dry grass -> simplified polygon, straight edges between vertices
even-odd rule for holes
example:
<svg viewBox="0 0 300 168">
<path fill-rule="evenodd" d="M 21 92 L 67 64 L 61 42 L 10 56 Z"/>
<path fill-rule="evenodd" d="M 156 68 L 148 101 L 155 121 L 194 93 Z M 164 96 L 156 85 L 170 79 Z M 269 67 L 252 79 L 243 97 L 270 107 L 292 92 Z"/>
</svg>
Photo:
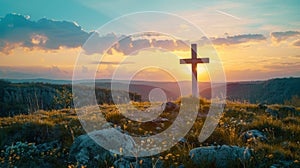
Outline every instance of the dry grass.
<svg viewBox="0 0 300 168">
<path fill-rule="evenodd" d="M 300 158 L 300 109 L 296 107 L 297 113 L 294 115 L 285 117 L 280 119 L 270 116 L 260 109 L 254 104 L 248 104 L 237 102 L 228 102 L 218 126 L 210 137 L 203 143 L 199 143 L 197 139 L 206 118 L 197 118 L 190 132 L 185 136 L 186 142 L 182 142 L 177 144 L 169 150 L 157 156 L 153 157 L 153 163 L 158 163 L 162 161 L 164 166 L 175 166 L 184 165 L 187 167 L 195 167 L 188 155 L 190 150 L 196 147 L 211 145 L 220 145 L 225 144 L 229 145 L 246 146 L 253 149 L 253 158 L 247 163 L 247 167 L 267 167 L 282 160 L 294 162 L 296 165 Z M 25 163 L 34 161 L 37 164 L 46 159 L 46 166 L 53 166 L 57 165 L 65 167 L 75 165 L 77 163 L 68 163 L 68 151 L 73 142 L 74 138 L 85 133 L 78 119 L 74 109 L 65 109 L 67 110 L 47 111 L 38 111 L 33 114 L 27 115 L 20 115 L 12 117 L 0 118 L 0 137 L 1 141 L 0 146 L 1 153 L 0 158 L 0 164 L 5 165 L 9 167 L 26 165 Z M 116 106 L 104 104 L 99 107 L 101 111 L 95 111 L 86 116 L 80 116 L 90 120 L 90 125 L 99 121 L 100 113 L 105 117 L 107 121 L 113 123 L 115 127 L 119 127 L 132 135 L 152 135 L 160 132 L 154 128 L 158 126 L 162 128 L 162 131 L 172 124 L 171 120 L 166 122 L 162 125 L 158 123 L 144 123 L 144 124 L 126 119 L 118 110 Z M 5 155 L 7 147 L 20 142 L 40 144 L 49 142 L 57 140 L 63 145 L 59 150 L 49 149 L 48 153 L 43 153 L 43 158 L 40 154 L 34 154 L 32 159 L 26 160 L 14 152 Z M 255 143 L 249 142 L 243 142 L 240 137 L 241 133 L 250 129 L 256 129 L 262 131 L 269 139 L 265 142 L 259 142 Z M 206 113 L 209 106 L 209 101 L 201 100 L 202 105 L 199 112 Z M 138 103 L 134 102 L 133 107 L 143 110 L 149 106 L 149 103 Z M 270 108 L 279 109 L 282 105 L 274 105 Z M 164 113 L 164 117 L 168 117 L 168 113 Z M 179 99 L 176 103 L 180 103 Z"/>
</svg>

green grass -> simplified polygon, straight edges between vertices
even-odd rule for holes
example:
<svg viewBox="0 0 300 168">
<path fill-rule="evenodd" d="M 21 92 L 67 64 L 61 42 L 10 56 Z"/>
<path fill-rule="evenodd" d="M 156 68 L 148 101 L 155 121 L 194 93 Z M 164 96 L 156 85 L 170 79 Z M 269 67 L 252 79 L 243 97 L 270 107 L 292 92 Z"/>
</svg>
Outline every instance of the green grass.
<svg viewBox="0 0 300 168">
<path fill-rule="evenodd" d="M 204 143 L 199 143 L 197 138 L 204 122 L 206 118 L 197 118 L 192 128 L 185 137 L 187 143 L 178 143 L 169 150 L 162 153 L 158 156 L 152 157 L 153 163 L 163 160 L 163 165 L 168 167 L 172 165 L 176 167 L 183 164 L 187 167 L 195 167 L 188 154 L 190 150 L 196 147 L 212 145 L 235 145 L 248 147 L 253 150 L 253 156 L 250 161 L 246 163 L 245 167 L 268 167 L 282 160 L 290 161 L 298 164 L 300 160 L 300 108 L 295 109 L 299 112 L 292 116 L 288 115 L 280 119 L 270 116 L 260 109 L 254 104 L 247 104 L 236 102 L 228 102 L 218 126 L 210 137 Z M 1 152 L 0 157 L 0 167 L 25 167 L 31 164 L 36 165 L 44 165 L 44 167 L 76 167 L 76 163 L 68 163 L 68 152 L 73 142 L 76 137 L 85 133 L 78 119 L 74 109 L 64 109 L 66 110 L 44 111 L 38 111 L 29 115 L 20 115 L 12 117 L 0 118 L 0 148 Z M 140 123 L 126 119 L 118 110 L 116 106 L 104 104 L 100 106 L 102 115 L 110 122 L 133 135 L 152 135 L 160 132 L 154 128 L 158 127 L 152 123 Z M 262 131 L 268 138 L 266 142 L 243 142 L 240 137 L 241 133 L 250 129 L 256 129 Z M 62 145 L 58 148 L 51 148 L 46 150 L 41 153 L 34 151 L 36 145 L 57 141 Z M 98 122 L 100 116 L 98 111 L 94 111 L 86 116 L 80 116 L 88 120 L 90 125 Z M 201 100 L 201 107 L 199 112 L 206 113 L 209 106 L 209 101 L 205 100 Z M 150 103 L 133 103 L 134 107 L 142 110 L 148 107 Z M 172 124 L 172 119 L 163 125 L 157 125 L 162 127 L 162 131 L 167 128 Z M 17 148 L 32 152 L 26 155 L 17 152 Z M 270 108 L 279 109 L 282 105 L 274 105 Z M 160 116 L 168 117 L 171 113 L 166 112 Z M 107 161 L 108 164 L 114 161 Z M 180 104 L 180 99 L 176 103 Z M 127 104 L 122 106 L 126 108 Z"/>
</svg>

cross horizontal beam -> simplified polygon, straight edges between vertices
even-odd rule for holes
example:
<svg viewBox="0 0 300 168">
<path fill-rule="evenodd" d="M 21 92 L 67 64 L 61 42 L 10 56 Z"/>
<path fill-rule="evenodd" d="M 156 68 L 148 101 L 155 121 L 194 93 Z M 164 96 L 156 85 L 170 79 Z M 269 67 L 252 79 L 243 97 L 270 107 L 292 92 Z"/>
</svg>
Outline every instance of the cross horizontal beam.
<svg viewBox="0 0 300 168">
<path fill-rule="evenodd" d="M 190 59 L 180 59 L 180 64 L 190 64 L 205 63 L 209 63 L 209 58 L 200 58 L 192 59 L 194 58 Z"/>
</svg>

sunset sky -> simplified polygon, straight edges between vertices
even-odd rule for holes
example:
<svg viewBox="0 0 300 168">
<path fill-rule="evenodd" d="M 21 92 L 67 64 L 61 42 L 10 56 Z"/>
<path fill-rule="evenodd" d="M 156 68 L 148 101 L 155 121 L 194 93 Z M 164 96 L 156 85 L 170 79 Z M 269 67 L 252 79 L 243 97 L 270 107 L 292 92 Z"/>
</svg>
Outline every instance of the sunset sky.
<svg viewBox="0 0 300 168">
<path fill-rule="evenodd" d="M 280 77 L 300 77 L 300 1 L 281 1 L 277 0 L 261 1 L 206 1 L 190 0 L 175 2 L 168 0 L 141 1 L 135 0 L 122 1 L 118 0 L 103 1 L 95 0 L 38 1 L 30 0 L 22 1 L 0 0 L 0 78 L 17 79 L 41 78 L 56 79 L 72 79 L 74 66 L 78 57 L 83 60 L 77 68 L 81 68 L 80 80 L 94 73 L 93 69 L 98 67 L 95 77 L 105 79 L 110 78 L 114 75 L 122 79 L 127 79 L 131 77 L 137 80 L 151 80 L 164 81 L 173 80 L 171 73 L 178 74 L 178 80 L 191 80 L 189 65 L 180 65 L 178 59 L 190 57 L 190 49 L 184 44 L 193 43 L 198 43 L 199 57 L 218 58 L 211 55 L 214 51 L 223 65 L 227 81 L 265 80 Z M 135 22 L 114 22 L 119 17 L 132 13 L 145 11 L 155 11 L 171 14 L 172 17 L 145 18 L 141 17 Z M 121 38 L 128 36 L 127 31 L 133 27 L 138 29 L 151 21 L 146 30 L 156 30 L 163 25 L 168 25 L 164 32 L 171 36 L 164 34 L 149 34 L 141 32 L 126 38 Z M 207 74 L 214 75 L 213 67 L 207 72 L 206 66 L 214 66 L 212 61 L 212 65 L 199 65 L 199 81 L 210 80 Z M 202 30 L 202 34 L 193 34 L 189 26 L 178 22 L 177 17 L 182 19 Z M 98 45 L 96 49 L 92 46 L 84 45 L 90 36 Z M 106 44 L 119 39 L 123 39 L 108 49 Z M 109 27 L 104 31 L 100 33 L 101 28 L 105 23 Z M 125 76 L 135 71 L 135 76 Z M 169 69 L 159 68 L 154 67 L 160 65 Z M 99 60 L 99 54 L 103 55 L 102 60 Z M 182 37 L 184 33 L 185 39 L 173 37 Z"/>
</svg>

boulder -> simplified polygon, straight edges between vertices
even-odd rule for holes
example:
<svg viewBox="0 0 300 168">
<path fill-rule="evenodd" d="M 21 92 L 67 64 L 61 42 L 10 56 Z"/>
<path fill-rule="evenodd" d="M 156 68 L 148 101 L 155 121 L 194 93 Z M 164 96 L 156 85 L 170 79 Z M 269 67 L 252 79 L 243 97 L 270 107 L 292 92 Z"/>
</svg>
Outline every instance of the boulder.
<svg viewBox="0 0 300 168">
<path fill-rule="evenodd" d="M 299 115 L 295 113 L 297 112 L 295 108 L 296 107 L 290 106 L 283 106 L 278 109 L 279 113 L 279 117 L 282 118 L 284 118 L 290 116 Z"/>
<path fill-rule="evenodd" d="M 221 168 L 238 167 L 245 164 L 245 162 L 249 160 L 251 156 L 251 153 L 249 149 L 245 148 L 241 148 L 237 146 L 231 146 L 223 145 L 221 146 L 215 146 L 201 147 L 193 149 L 190 152 L 190 156 L 194 163 L 199 167 L 212 167 Z"/>
<path fill-rule="evenodd" d="M 260 131 L 256 130 L 249 130 L 241 134 L 241 137 L 244 142 L 256 142 L 257 140 L 262 141 L 266 141 L 267 139 L 265 135 Z"/>
<path fill-rule="evenodd" d="M 114 167 L 117 168 L 131 168 L 132 166 L 130 162 L 125 159 L 121 158 L 121 159 L 116 160 L 113 164 Z"/>
<path fill-rule="evenodd" d="M 278 111 L 276 110 L 270 109 L 272 108 L 268 108 L 264 111 L 267 113 L 272 116 L 278 117 Z"/>
<path fill-rule="evenodd" d="M 97 167 L 105 165 L 104 161 L 107 160 L 112 160 L 113 158 L 112 154 L 110 152 L 99 145 L 89 136 L 86 134 L 87 135 L 82 135 L 76 138 L 73 144 L 70 149 L 69 158 L 69 162 L 80 165 L 79 166 L 79 167 L 84 166 L 92 167 L 97 166 Z"/>
<path fill-rule="evenodd" d="M 51 142 L 50 142 L 37 145 L 37 149 L 40 151 L 44 152 L 55 149 L 58 150 L 59 150 L 63 147 L 62 146 L 61 142 L 60 142 L 56 140 Z"/>
<path fill-rule="evenodd" d="M 174 111 L 179 110 L 179 106 L 176 104 L 172 102 L 165 102 L 167 103 L 163 103 L 162 106 L 161 104 L 163 111 L 167 112 L 171 112 Z"/>
<path fill-rule="evenodd" d="M 114 153 L 119 153 L 121 150 L 123 154 L 127 154 L 133 150 L 135 144 L 133 139 L 129 136 L 119 136 L 125 134 L 117 134 L 117 130 L 113 128 L 109 128 L 111 129 L 106 129 L 94 131 L 88 134 L 82 135 L 76 138 L 73 144 L 70 149 L 69 161 L 72 163 L 78 163 L 81 167 L 82 165 L 90 167 L 96 167 L 107 166 L 105 162 L 112 162 L 114 159 Z M 96 143 L 93 139 L 95 139 L 107 148 L 110 150 L 108 150 Z"/>
<path fill-rule="evenodd" d="M 266 104 L 260 103 L 260 105 L 259 103 L 257 107 L 259 108 L 257 109 L 261 109 L 264 110 L 268 108 Z"/>
</svg>

